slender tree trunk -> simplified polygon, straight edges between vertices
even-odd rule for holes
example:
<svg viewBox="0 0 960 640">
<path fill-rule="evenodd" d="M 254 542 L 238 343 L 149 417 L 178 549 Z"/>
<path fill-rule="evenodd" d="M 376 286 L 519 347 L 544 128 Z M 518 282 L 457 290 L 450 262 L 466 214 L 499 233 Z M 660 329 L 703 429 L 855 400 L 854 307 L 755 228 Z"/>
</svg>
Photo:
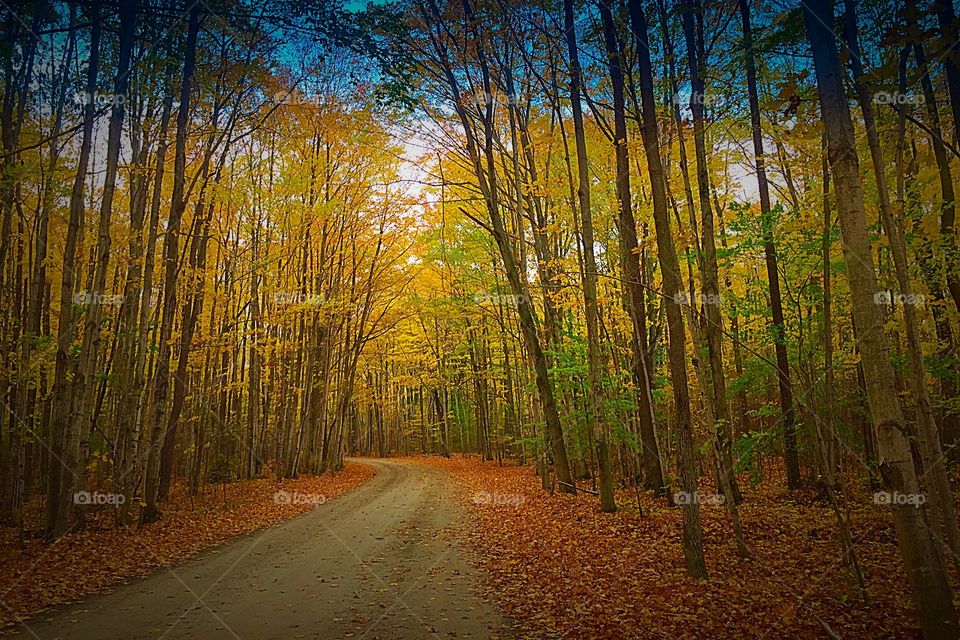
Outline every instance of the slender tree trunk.
<svg viewBox="0 0 960 640">
<path fill-rule="evenodd" d="M 75 30 L 70 28 L 63 70 L 56 93 L 50 150 L 46 171 L 47 179 L 43 186 L 36 225 L 36 246 L 31 276 L 25 298 L 26 323 L 20 341 L 20 356 L 17 387 L 20 397 L 16 402 L 21 412 L 17 420 L 11 422 L 10 437 L 7 448 L 8 463 L 5 475 L 5 489 L 1 517 L 15 527 L 21 527 L 21 510 L 27 485 L 28 447 L 31 438 L 24 437 L 26 430 L 36 437 L 38 423 L 35 416 L 36 398 L 43 373 L 34 377 L 32 360 L 33 346 L 38 344 L 42 335 L 44 310 L 47 287 L 46 271 L 48 250 L 48 233 L 49 219 L 54 197 L 55 172 L 62 146 L 58 139 L 61 131 L 70 60 L 73 56 L 75 41 Z"/>
<path fill-rule="evenodd" d="M 695 498 L 697 479 L 689 398 L 684 324 L 679 302 L 669 293 L 683 290 L 676 250 L 670 229 L 664 174 L 659 151 L 659 138 L 650 59 L 647 23 L 641 0 L 629 0 L 630 18 L 637 46 L 643 127 L 641 129 L 650 178 L 658 254 L 662 274 L 668 329 L 668 352 L 672 382 L 679 444 L 678 461 L 680 488 L 685 495 L 682 505 L 683 513 L 683 548 L 688 575 L 695 578 L 707 580 L 708 574 L 703 550 L 702 531 L 698 502 Z"/>
<path fill-rule="evenodd" d="M 838 486 L 836 475 L 836 462 L 833 448 L 836 437 L 833 427 L 834 379 L 833 360 L 832 283 L 831 260 L 833 217 L 830 196 L 830 176 L 825 133 L 823 137 L 822 178 L 823 228 L 821 239 L 822 282 L 823 292 L 823 340 L 824 362 L 824 414 L 822 422 L 814 416 L 818 445 L 818 458 L 821 482 L 826 496 L 834 512 L 840 534 L 843 562 L 853 570 L 863 597 L 867 597 L 863 574 L 858 560 L 848 517 L 844 518 L 844 512 L 839 501 L 846 498 Z"/>
<path fill-rule="evenodd" d="M 625 305 L 632 324 L 631 345 L 634 356 L 631 369 L 637 389 L 639 432 L 642 446 L 646 488 L 662 496 L 666 490 L 659 445 L 657 441 L 648 361 L 650 357 L 646 345 L 644 278 L 640 266 L 636 225 L 633 213 L 630 183 L 630 167 L 625 108 L 623 58 L 623 53 L 609 6 L 604 1 L 599 4 L 603 24 L 604 38 L 613 93 L 615 153 L 616 157 L 616 184 L 618 200 L 618 234 L 625 293 Z"/>
<path fill-rule="evenodd" d="M 582 109 L 580 97 L 581 73 L 576 37 L 573 0 L 564 0 L 564 20 L 568 53 L 570 60 L 570 96 L 572 107 L 578 171 L 578 187 L 577 191 L 583 243 L 584 265 L 583 283 L 588 347 L 588 373 L 591 405 L 590 424 L 598 442 L 597 452 L 601 477 L 600 493 L 601 507 L 604 512 L 616 512 L 616 506 L 608 457 L 602 387 L 603 372 L 599 345 L 597 289 L 597 268 L 590 195 L 589 161 L 587 156 Z"/>
<path fill-rule="evenodd" d="M 800 484 L 800 470 L 797 446 L 796 425 L 792 385 L 790 374 L 778 266 L 778 258 L 774 234 L 774 222 L 772 217 L 762 132 L 749 5 L 750 0 L 739 0 L 744 38 L 744 53 L 751 120 L 751 127 L 761 211 L 766 271 L 769 289 L 772 320 L 771 328 L 774 341 L 777 369 L 777 375 L 781 414 L 783 423 L 785 462 L 788 488 L 797 489 Z"/>
<path fill-rule="evenodd" d="M 163 84 L 165 92 L 160 119 L 160 127 L 155 154 L 149 222 L 145 251 L 143 245 L 142 232 L 143 218 L 139 220 L 140 230 L 131 235 L 130 244 L 131 263 L 128 269 L 124 303 L 125 309 L 124 324 L 129 328 L 123 338 L 125 346 L 120 363 L 122 370 L 132 369 L 132 375 L 125 376 L 118 408 L 118 428 L 122 434 L 129 431 L 122 454 L 118 490 L 125 498 L 118 511 L 118 521 L 122 524 L 130 524 L 134 492 L 142 465 L 138 457 L 141 434 L 148 411 L 143 401 L 146 397 L 144 378 L 150 315 L 154 301 L 152 282 L 165 159 L 173 99 L 172 81 L 173 65 L 167 64 Z M 146 200 L 147 178 L 143 178 L 143 199 Z M 139 305 L 133 303 L 135 298 L 139 299 Z M 142 261 L 137 260 L 142 255 Z"/>
<path fill-rule="evenodd" d="M 153 412 L 144 489 L 145 504 L 141 512 L 141 524 L 157 521 L 161 516 L 157 504 L 160 476 L 161 445 L 164 439 L 164 416 L 169 385 L 170 345 L 176 302 L 176 287 L 178 259 L 179 231 L 186 204 L 184 193 L 185 188 L 186 144 L 188 135 L 190 103 L 193 84 L 200 9 L 195 5 L 190 11 L 185 49 L 185 56 L 178 109 L 173 188 L 171 199 L 171 207 L 164 238 L 164 270 L 162 311 L 154 386 Z"/>
<path fill-rule="evenodd" d="M 484 197 L 494 239 L 500 253 L 511 291 L 516 298 L 521 332 L 534 366 L 536 383 L 552 448 L 555 468 L 561 492 L 576 493 L 576 488 L 571 475 L 553 386 L 549 376 L 545 355 L 537 332 L 535 314 L 524 280 L 520 274 L 513 246 L 508 235 L 500 209 L 498 179 L 494 154 L 492 103 L 487 104 L 483 121 L 484 133 L 482 151 L 479 145 L 469 118 L 464 108 L 458 81 L 450 65 L 446 48 L 438 35 L 433 42 L 441 61 L 443 74 L 454 95 L 455 108 L 465 134 L 467 151 Z M 492 88 L 484 48 L 481 43 L 471 5 L 469 0 L 463 0 L 462 4 L 476 47 L 476 52 L 482 75 L 482 85 L 486 95 L 491 95 Z M 434 14 L 426 19 L 442 21 L 434 5 Z"/>
<path fill-rule="evenodd" d="M 84 331 L 74 383 L 74 395 L 80 404 L 73 418 L 80 424 L 81 454 L 75 478 L 75 491 L 85 490 L 89 454 L 87 433 L 93 428 L 97 365 L 101 339 L 100 327 L 106 293 L 106 280 L 111 247 L 110 228 L 119 162 L 131 55 L 134 43 L 138 0 L 125 0 L 120 7 L 120 28 L 118 60 L 108 132 L 106 164 L 99 216 L 97 242 L 87 303 L 88 307 L 84 323 Z M 75 514 L 79 525 L 83 526 L 85 506 L 78 505 Z"/>
<path fill-rule="evenodd" d="M 73 474 L 79 460 L 79 424 L 70 419 L 73 395 L 68 392 L 69 351 L 76 335 L 74 312 L 74 293 L 76 257 L 84 210 L 84 191 L 92 144 L 95 107 L 94 100 L 88 100 L 84 108 L 82 136 L 76 176 L 73 183 L 69 206 L 69 217 L 65 241 L 59 307 L 57 347 L 52 395 L 53 403 L 51 418 L 51 459 L 47 495 L 46 532 L 47 538 L 55 538 L 64 534 L 68 527 L 69 506 L 72 502 Z M 100 2 L 91 4 L 91 36 L 85 89 L 89 97 L 96 92 L 100 47 Z"/>
<path fill-rule="evenodd" d="M 944 141 L 941 136 L 941 128 L 937 96 L 930 76 L 924 46 L 920 41 L 914 41 L 912 48 L 914 52 L 929 123 L 931 143 L 938 170 L 941 194 L 939 235 L 933 239 L 924 231 L 926 237 L 919 253 L 921 269 L 934 300 L 932 306 L 936 332 L 940 345 L 940 356 L 950 363 L 953 338 L 952 327 L 947 314 L 943 284 L 945 277 L 949 290 L 951 277 L 955 278 L 956 262 L 952 257 L 956 250 L 955 225 L 956 200 L 952 172 Z M 956 444 L 960 436 L 960 415 L 951 405 L 957 398 L 956 367 L 947 366 L 951 369 L 941 377 L 941 393 L 947 406 L 943 413 L 943 438 L 945 446 L 950 447 L 954 458 L 960 456 Z M 918 29 L 916 21 L 917 7 L 911 2 L 905 12 L 908 30 L 912 32 Z M 905 50 L 901 55 L 901 85 L 905 85 L 906 59 L 908 54 Z M 902 105 L 898 110 L 902 119 L 904 113 Z M 908 50 L 910 46 L 909 39 L 904 47 Z"/>
<path fill-rule="evenodd" d="M 698 0 L 690 0 L 681 7 L 683 28 L 686 39 L 691 88 L 690 107 L 693 117 L 697 177 L 702 223 L 703 270 L 702 275 L 703 308 L 705 315 L 705 331 L 707 342 L 715 424 L 711 425 L 718 441 L 720 476 L 725 476 L 734 493 L 725 497 L 735 503 L 742 500 L 733 470 L 730 411 L 727 397 L 722 348 L 722 317 L 720 311 L 719 281 L 713 215 L 710 192 L 705 135 L 705 83 L 703 77 L 706 63 L 703 50 L 702 8 Z"/>
</svg>

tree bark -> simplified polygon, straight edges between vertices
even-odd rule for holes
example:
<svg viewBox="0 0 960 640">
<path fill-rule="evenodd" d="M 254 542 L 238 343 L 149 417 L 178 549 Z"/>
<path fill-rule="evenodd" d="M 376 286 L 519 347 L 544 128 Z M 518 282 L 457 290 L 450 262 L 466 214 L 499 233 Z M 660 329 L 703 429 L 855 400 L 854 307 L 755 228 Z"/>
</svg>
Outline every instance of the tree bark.
<svg viewBox="0 0 960 640">
<path fill-rule="evenodd" d="M 867 232 L 859 165 L 849 107 L 844 92 L 842 74 L 836 42 L 828 26 L 834 19 L 832 0 L 815 0 L 804 5 L 803 9 L 809 42 L 812 48 L 822 115 L 827 137 L 831 171 L 834 177 L 838 211 L 854 316 L 859 329 L 859 343 L 874 427 L 877 431 L 880 454 L 880 469 L 885 488 L 894 498 L 899 494 L 918 495 L 920 490 L 906 435 L 908 430 L 901 411 L 880 312 L 873 299 L 877 286 Z M 952 599 L 952 592 L 929 529 L 919 508 L 894 499 L 891 507 L 900 550 L 926 638 L 954 638 L 958 635 L 957 616 Z"/>
<path fill-rule="evenodd" d="M 577 157 L 578 177 L 577 192 L 583 244 L 584 264 L 583 282 L 588 349 L 588 382 L 590 389 L 590 426 L 598 440 L 597 452 L 601 474 L 610 475 L 602 390 L 603 371 L 600 352 L 598 331 L 597 270 L 590 193 L 589 160 L 587 154 L 582 109 L 580 97 L 581 73 L 576 35 L 573 0 L 564 0 L 564 21 L 570 68 L 570 92 Z M 612 479 L 608 477 L 600 486 L 601 509 L 605 512 L 616 512 L 616 507 Z"/>
<path fill-rule="evenodd" d="M 744 38 L 744 55 L 751 120 L 751 128 L 762 220 L 764 251 L 772 319 L 771 329 L 773 336 L 776 358 L 778 387 L 784 436 L 784 448 L 788 489 L 798 489 L 800 484 L 800 470 L 797 446 L 796 425 L 792 383 L 790 375 L 778 265 L 778 258 L 775 240 L 763 142 L 749 4 L 750 0 L 739 0 Z"/>
<path fill-rule="evenodd" d="M 955 566 L 960 570 L 960 530 L 958 530 L 953 496 L 948 479 L 932 404 L 926 381 L 926 374 L 918 331 L 919 324 L 916 316 L 913 291 L 910 283 L 905 242 L 894 220 L 880 141 L 872 106 L 872 97 L 865 81 L 858 38 L 855 0 L 845 0 L 845 21 L 844 36 L 850 53 L 849 60 L 852 70 L 867 137 L 880 205 L 882 224 L 889 241 L 894 263 L 897 282 L 904 301 L 901 306 L 911 374 L 910 381 L 911 389 L 916 406 L 920 448 L 924 465 L 924 476 L 931 477 L 928 503 L 935 530 L 945 534 Z"/>
<path fill-rule="evenodd" d="M 65 241 L 59 306 L 57 347 L 53 388 L 53 406 L 51 416 L 51 459 L 47 495 L 46 534 L 48 540 L 62 535 L 68 530 L 69 506 L 72 502 L 73 474 L 79 459 L 79 424 L 70 419 L 73 395 L 68 392 L 69 350 L 75 339 L 74 294 L 76 255 L 83 220 L 85 183 L 91 152 L 95 114 L 95 100 L 88 100 L 84 108 L 82 135 L 77 170 L 70 197 L 69 216 Z M 85 87 L 88 97 L 96 93 L 100 48 L 100 3 L 95 1 L 91 6 L 91 34 L 86 83 Z"/>
<path fill-rule="evenodd" d="M 662 274 L 668 329 L 668 351 L 679 440 L 678 462 L 681 491 L 686 494 L 683 504 L 683 532 L 682 543 L 688 575 L 695 578 L 708 579 L 708 573 L 704 556 L 699 506 L 695 498 L 697 478 L 690 409 L 685 346 L 686 341 L 683 318 L 679 303 L 672 294 L 683 290 L 678 261 L 669 223 L 664 173 L 659 152 L 659 138 L 650 59 L 647 23 L 641 0 L 629 0 L 630 19 L 636 41 L 640 82 L 641 104 L 643 125 L 641 129 L 650 179 L 658 254 Z"/>
<path fill-rule="evenodd" d="M 640 265 L 636 223 L 633 213 L 630 180 L 630 167 L 625 108 L 624 86 L 623 53 L 609 6 L 604 0 L 599 5 L 603 27 L 609 74 L 612 82 L 614 119 L 614 137 L 616 168 L 616 185 L 618 200 L 618 233 L 621 262 L 624 277 L 625 305 L 632 324 L 631 346 L 634 356 L 631 368 L 637 390 L 639 432 L 643 449 L 644 479 L 646 488 L 664 496 L 666 490 L 659 445 L 657 440 L 648 360 L 650 356 L 646 349 L 645 307 L 644 280 Z"/>
<path fill-rule="evenodd" d="M 718 443 L 720 475 L 725 476 L 734 493 L 726 498 L 736 503 L 742 500 L 733 470 L 730 411 L 726 390 L 722 345 L 722 318 L 720 310 L 719 280 L 713 214 L 711 201 L 705 135 L 705 82 L 703 77 L 706 62 L 703 48 L 702 7 L 699 0 L 688 0 L 680 7 L 685 38 L 691 87 L 690 107 L 693 118 L 698 190 L 702 222 L 703 271 L 701 275 L 703 299 L 701 306 L 706 317 L 705 330 L 710 364 L 709 368 L 715 423 L 711 425 Z M 696 300 L 691 303 L 696 308 Z"/>
<path fill-rule="evenodd" d="M 154 386 L 153 412 L 144 489 L 145 505 L 141 511 L 140 522 L 144 524 L 158 520 L 161 516 L 157 504 L 160 476 L 161 447 L 165 434 L 163 417 L 168 394 L 172 326 L 175 312 L 179 235 L 180 226 L 186 205 L 185 193 L 186 143 L 188 134 L 190 105 L 194 76 L 200 9 L 194 4 L 189 13 L 189 17 L 177 120 L 177 130 L 175 146 L 175 160 L 171 206 L 164 237 L 164 259 L 163 302 Z"/>
<path fill-rule="evenodd" d="M 511 291 L 516 298 L 521 332 L 534 366 L 536 383 L 551 444 L 554 465 L 562 492 L 575 493 L 576 489 L 570 470 L 557 406 L 544 352 L 537 332 L 535 314 L 524 280 L 520 274 L 514 250 L 509 238 L 500 209 L 498 179 L 493 148 L 493 102 L 488 100 L 483 119 L 483 145 L 481 150 L 468 116 L 464 108 L 458 81 L 450 65 L 448 52 L 441 36 L 431 32 L 431 39 L 441 62 L 442 72 L 453 94 L 455 108 L 465 134 L 467 151 L 483 195 L 491 225 L 492 234 L 500 254 Z M 476 49 L 476 53 L 482 75 L 482 86 L 486 95 L 493 95 L 485 51 L 480 40 L 470 1 L 463 0 L 462 4 Z M 425 16 L 428 21 L 441 21 L 438 8 L 432 5 L 433 15 Z"/>
</svg>

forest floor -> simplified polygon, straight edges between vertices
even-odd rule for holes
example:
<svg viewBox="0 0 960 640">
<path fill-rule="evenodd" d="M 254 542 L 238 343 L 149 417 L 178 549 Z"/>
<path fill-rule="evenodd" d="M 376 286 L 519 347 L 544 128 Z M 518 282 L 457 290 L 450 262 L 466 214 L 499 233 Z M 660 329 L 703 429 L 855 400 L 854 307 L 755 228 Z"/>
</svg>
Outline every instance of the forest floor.
<svg viewBox="0 0 960 640">
<path fill-rule="evenodd" d="M 723 506 L 701 505 L 709 581 L 699 582 L 686 577 L 681 545 L 681 511 L 643 493 L 641 516 L 633 489 L 618 491 L 618 513 L 601 513 L 598 498 L 588 494 L 551 496 L 543 491 L 532 467 L 503 466 L 460 456 L 450 459 L 431 457 L 417 460 L 453 474 L 460 501 L 470 506 L 476 520 L 469 530 L 473 558 L 487 573 L 485 593 L 523 627 L 525 638 L 827 638 L 920 638 L 920 634 L 888 508 L 873 503 L 873 495 L 864 488 L 847 489 L 856 554 L 864 571 L 869 604 L 864 603 L 853 574 L 842 561 L 835 514 L 812 490 L 789 493 L 768 481 L 752 489 L 743 478 L 745 500 L 739 511 L 754 560 L 738 559 L 729 519 Z"/>
<path fill-rule="evenodd" d="M 226 486 L 226 491 L 190 501 L 184 494 L 171 501 L 165 520 L 142 529 L 118 529 L 93 517 L 88 529 L 50 546 L 31 538 L 21 550 L 11 530 L 1 530 L 0 598 L 6 622 L 34 615 L 17 629 L 23 638 L 252 638 L 256 637 L 391 638 L 451 637 L 598 638 L 920 638 L 887 506 L 877 505 L 865 487 L 850 486 L 846 495 L 856 549 L 870 602 L 865 603 L 851 571 L 842 561 L 834 513 L 812 490 L 788 492 L 770 479 L 755 488 L 742 478 L 745 499 L 740 512 L 754 560 L 738 559 L 725 508 L 705 503 L 701 508 L 709 582 L 687 578 L 680 544 L 681 512 L 643 492 L 640 512 L 633 489 L 618 490 L 618 513 L 602 514 L 595 495 L 547 495 L 531 467 L 505 466 L 459 456 L 350 461 L 343 474 L 278 483 L 265 480 Z M 288 505 L 274 501 L 279 490 L 293 497 Z M 296 499 L 321 495 L 324 505 Z M 79 596 L 114 587 L 87 599 Z M 36 616 L 44 606 L 64 603 Z M 146 579 L 123 579 L 149 573 Z"/>
<path fill-rule="evenodd" d="M 42 540 L 43 504 L 39 496 L 29 501 L 24 509 L 25 531 L 23 545 L 16 529 L 0 526 L 0 629 L 20 626 L 19 620 L 28 618 L 52 605 L 70 602 L 118 584 L 128 578 L 145 575 L 160 567 L 172 567 L 206 549 L 297 516 L 368 481 L 375 473 L 370 466 L 348 461 L 342 473 L 311 476 L 280 482 L 270 479 L 207 486 L 204 493 L 192 497 L 183 486 L 174 486 L 169 500 L 160 506 L 165 515 L 161 521 L 142 527 L 116 527 L 111 508 L 90 509 L 85 531 L 66 535 L 50 545 Z"/>
</svg>

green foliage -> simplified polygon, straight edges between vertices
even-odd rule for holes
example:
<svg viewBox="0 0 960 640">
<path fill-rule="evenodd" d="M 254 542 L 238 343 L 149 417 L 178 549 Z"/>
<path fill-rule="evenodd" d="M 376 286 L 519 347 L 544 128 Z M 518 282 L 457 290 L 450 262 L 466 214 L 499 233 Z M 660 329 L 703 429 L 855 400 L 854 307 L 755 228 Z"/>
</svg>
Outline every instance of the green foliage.
<svg viewBox="0 0 960 640">
<path fill-rule="evenodd" d="M 615 444 L 623 444 L 630 450 L 636 453 L 642 452 L 642 446 L 635 433 L 630 430 L 626 425 L 618 423 L 613 426 L 611 431 L 612 439 Z"/>
<path fill-rule="evenodd" d="M 732 446 L 735 463 L 735 472 L 740 473 L 748 473 L 752 485 L 756 486 L 762 479 L 760 464 L 761 456 L 779 455 L 782 434 L 774 430 L 758 430 L 746 433 L 734 441 Z"/>
</svg>

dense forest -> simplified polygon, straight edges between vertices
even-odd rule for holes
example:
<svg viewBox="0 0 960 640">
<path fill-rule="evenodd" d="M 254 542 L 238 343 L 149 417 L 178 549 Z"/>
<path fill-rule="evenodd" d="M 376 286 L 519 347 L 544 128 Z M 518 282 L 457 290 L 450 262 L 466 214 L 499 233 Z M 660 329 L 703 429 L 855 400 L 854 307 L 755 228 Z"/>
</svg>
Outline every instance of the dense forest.
<svg viewBox="0 0 960 640">
<path fill-rule="evenodd" d="M 960 284 L 955 195 L 960 156 L 960 26 L 951 0 L 774 0 L 402 0 L 368 3 L 218 0 L 70 0 L 2 3 L 0 154 L 0 518 L 23 538 L 53 540 L 83 529 L 90 510 L 108 508 L 120 528 L 159 521 L 174 485 L 195 492 L 248 479 L 338 472 L 346 457 L 466 453 L 535 469 L 545 493 L 594 493 L 602 512 L 615 512 L 623 489 L 649 494 L 681 511 L 683 561 L 689 577 L 708 580 L 700 507 L 722 503 L 739 556 L 753 554 L 740 510 L 760 483 L 811 492 L 832 512 L 844 564 L 863 587 L 848 501 L 853 486 L 887 508 L 924 637 L 957 637 L 956 579 L 960 558 L 953 466 L 960 458 Z"/>
</svg>

